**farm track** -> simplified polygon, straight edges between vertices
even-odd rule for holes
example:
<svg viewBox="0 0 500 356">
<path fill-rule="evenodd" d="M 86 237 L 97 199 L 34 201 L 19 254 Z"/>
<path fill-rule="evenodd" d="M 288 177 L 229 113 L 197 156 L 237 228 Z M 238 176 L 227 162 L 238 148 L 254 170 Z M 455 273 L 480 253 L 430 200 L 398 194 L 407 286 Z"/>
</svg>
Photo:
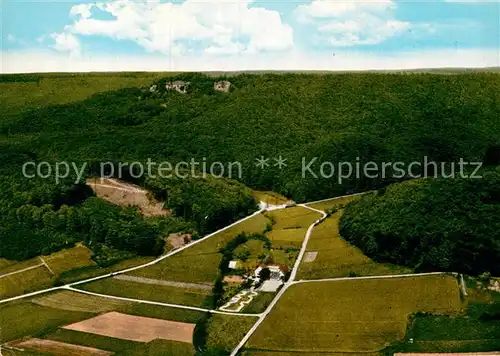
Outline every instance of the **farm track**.
<svg viewBox="0 0 500 356">
<path fill-rule="evenodd" d="M 236 347 L 231 353 L 230 356 L 236 356 L 254 333 L 267 317 L 289 287 L 296 284 L 320 282 L 329 282 L 351 280 L 376 279 L 405 278 L 418 276 L 435 275 L 452 274 L 455 276 L 459 275 L 457 273 L 435 272 L 398 275 L 367 276 L 363 277 L 346 277 L 330 278 L 311 280 L 303 280 L 295 281 L 296 274 L 306 251 L 307 244 L 314 227 L 322 222 L 327 218 L 327 214 L 323 211 L 311 207 L 304 204 L 297 204 L 300 206 L 321 213 L 322 217 L 318 219 L 310 225 L 306 233 L 301 249 L 294 266 L 289 279 L 283 286 L 276 296 L 264 312 L 260 314 L 258 320 L 247 333 Z M 331 199 L 327 199 L 306 204 L 310 204 L 326 201 Z M 361 195 L 359 194 L 355 194 L 352 196 Z M 346 197 L 338 197 L 340 199 Z"/>
<path fill-rule="evenodd" d="M 112 278 L 125 281 L 128 281 L 145 284 L 157 285 L 170 286 L 189 289 L 212 290 L 212 286 L 213 285 L 182 282 L 171 281 L 155 279 L 134 276 L 128 275 L 119 275 Z"/>
<path fill-rule="evenodd" d="M 194 241 L 182 247 L 172 251 L 150 262 L 137 266 L 91 278 L 67 284 L 62 286 L 54 287 L 33 292 L 32 292 L 17 296 L 0 300 L 0 304 L 23 299 L 45 293 L 60 290 L 67 289 L 74 286 L 91 282 L 111 277 L 154 265 L 167 258 L 177 254 L 184 250 L 204 241 L 219 233 L 228 229 L 261 213 L 265 210 L 261 209 L 254 213 L 227 226 L 214 232 L 209 234 L 202 238 Z"/>
<path fill-rule="evenodd" d="M 20 273 L 33 269 L 45 266 L 47 264 L 43 263 L 41 263 L 39 264 L 25 268 L 24 269 L 18 270 L 8 273 L 1 275 L 0 274 L 0 278 L 2 278 L 6 277 Z"/>
<path fill-rule="evenodd" d="M 237 316 L 256 317 L 260 316 L 257 314 L 247 314 L 230 312 L 226 312 L 218 310 L 202 308 L 176 304 L 165 303 L 139 299 L 130 298 L 114 296 L 110 295 L 91 292 L 84 290 L 79 289 L 68 286 L 67 285 L 64 289 L 76 292 L 109 299 L 114 299 L 123 301 L 130 302 L 153 305 L 176 308 L 197 311 L 209 313 L 214 314 L 219 314 Z"/>
<path fill-rule="evenodd" d="M 262 206 L 260 210 L 202 238 L 173 251 L 150 262 L 137 266 L 76 282 L 57 287 L 37 291 L 18 296 L 0 300 L 0 304 L 18 300 L 45 293 L 60 290 L 68 290 L 80 293 L 106 298 L 131 302 L 162 306 L 218 314 L 248 317 L 259 317 L 256 322 L 231 353 L 230 356 L 236 356 L 257 329 L 267 317 L 289 287 L 296 284 L 306 283 L 329 282 L 348 280 L 403 278 L 413 277 L 417 276 L 451 274 L 458 277 L 458 273 L 442 272 L 438 272 L 407 274 L 355 277 L 346 277 L 330 278 L 311 280 L 301 280 L 295 281 L 296 274 L 305 254 L 308 242 L 314 227 L 321 223 L 327 218 L 327 214 L 323 211 L 309 206 L 308 205 L 320 202 L 345 198 L 352 196 L 357 196 L 365 193 L 354 194 L 338 197 L 300 204 L 296 205 L 320 213 L 322 216 L 312 223 L 308 228 L 298 256 L 291 272 L 290 277 L 280 290 L 264 312 L 257 314 L 249 314 L 230 312 L 226 312 L 218 310 L 201 308 L 177 304 L 172 304 L 139 299 L 128 298 L 96 293 L 83 290 L 73 287 L 75 286 L 111 277 L 117 276 L 121 279 L 129 280 L 130 276 L 118 276 L 126 273 L 150 266 L 178 253 L 263 212 L 266 211 L 266 205 Z M 281 206 L 270 206 L 268 210 L 286 209 L 285 205 Z M 30 267 L 27 269 L 43 266 L 43 264 Z"/>
</svg>

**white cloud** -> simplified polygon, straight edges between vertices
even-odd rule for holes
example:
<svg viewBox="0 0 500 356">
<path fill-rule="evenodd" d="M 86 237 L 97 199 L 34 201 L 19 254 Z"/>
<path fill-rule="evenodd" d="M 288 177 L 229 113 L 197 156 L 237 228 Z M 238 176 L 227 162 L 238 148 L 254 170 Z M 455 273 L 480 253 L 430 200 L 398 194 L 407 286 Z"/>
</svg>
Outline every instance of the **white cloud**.
<svg viewBox="0 0 500 356">
<path fill-rule="evenodd" d="M 225 57 L 208 54 L 170 57 L 154 54 L 135 56 L 86 56 L 72 57 L 67 54 L 50 52 L 8 51 L 2 53 L 3 63 L 2 72 L 7 73 L 34 72 L 75 72 L 98 71 L 228 71 L 251 70 L 322 70 L 326 71 L 345 70 L 388 70 L 392 69 L 490 67 L 500 66 L 500 54 L 498 50 L 473 49 L 469 50 L 449 50 L 419 51 L 391 54 L 378 54 L 362 52 L 337 52 L 335 56 L 291 51 L 284 54 L 266 54 L 232 55 Z"/>
<path fill-rule="evenodd" d="M 68 52 L 72 54 L 80 54 L 80 42 L 74 35 L 70 33 L 63 32 L 61 33 L 53 33 L 49 36 L 54 40 L 54 44 L 51 47 L 61 52 Z"/>
<path fill-rule="evenodd" d="M 14 35 L 10 34 L 7 35 L 7 40 L 10 42 L 14 42 L 16 41 L 16 37 Z"/>
<path fill-rule="evenodd" d="M 74 5 L 70 10 L 70 15 L 74 17 L 76 17 L 80 16 L 83 18 L 88 18 L 92 17 L 91 10 L 94 5 L 95 4 L 89 3 L 88 4 L 84 4 Z"/>
<path fill-rule="evenodd" d="M 178 52 L 183 48 L 192 48 L 196 46 L 211 53 L 222 53 L 272 51 L 278 51 L 293 48 L 293 29 L 288 25 L 283 23 L 278 12 L 259 7 L 249 7 L 251 1 L 232 2 L 217 0 L 187 0 L 182 3 L 164 3 L 147 1 L 121 0 L 92 4 L 80 4 L 72 7 L 70 13 L 74 18 L 74 22 L 66 30 L 75 35 L 98 35 L 120 40 L 132 40 L 149 51 L 167 53 L 171 51 Z M 97 19 L 91 12 L 94 7 L 114 17 L 114 19 L 106 20 Z"/>
<path fill-rule="evenodd" d="M 396 7 L 396 3 L 391 0 L 365 1 L 361 0 L 354 0 L 347 2 L 341 2 L 326 0 L 314 0 L 309 4 L 304 4 L 297 7 L 295 11 L 297 18 L 300 22 L 315 24 L 322 42 L 327 43 L 333 46 L 342 47 L 361 45 L 376 44 L 380 43 L 391 37 L 399 35 L 413 27 L 409 22 L 397 20 L 394 15 L 394 11 Z"/>
</svg>

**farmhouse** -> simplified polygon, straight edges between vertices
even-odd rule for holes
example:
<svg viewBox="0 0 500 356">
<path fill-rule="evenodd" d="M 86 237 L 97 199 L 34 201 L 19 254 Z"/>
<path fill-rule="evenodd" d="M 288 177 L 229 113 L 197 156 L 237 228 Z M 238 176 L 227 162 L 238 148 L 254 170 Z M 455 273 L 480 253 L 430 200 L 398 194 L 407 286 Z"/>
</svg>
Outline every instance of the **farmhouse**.
<svg viewBox="0 0 500 356">
<path fill-rule="evenodd" d="M 258 285 L 261 281 L 261 276 L 260 278 L 261 271 L 265 268 L 269 269 L 270 275 L 269 279 L 262 281 L 262 285 L 257 289 L 264 292 L 276 292 L 280 286 L 284 283 L 286 268 L 278 265 L 260 265 L 254 272 L 254 276 L 250 278 L 255 281 L 253 282 Z"/>
</svg>

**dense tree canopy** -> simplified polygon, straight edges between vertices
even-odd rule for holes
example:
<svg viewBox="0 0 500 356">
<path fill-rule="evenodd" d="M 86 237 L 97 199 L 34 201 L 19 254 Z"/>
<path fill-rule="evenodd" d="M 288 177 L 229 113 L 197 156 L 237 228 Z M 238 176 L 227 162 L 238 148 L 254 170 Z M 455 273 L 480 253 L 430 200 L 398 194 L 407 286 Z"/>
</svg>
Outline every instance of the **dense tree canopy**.
<svg viewBox="0 0 500 356">
<path fill-rule="evenodd" d="M 500 168 L 483 173 L 483 179 L 421 179 L 393 185 L 377 193 L 372 193 L 355 202 L 348 205 L 341 220 L 341 233 L 343 237 L 360 248 L 368 255 L 377 260 L 410 266 L 422 271 L 451 271 L 478 274 L 489 272 L 495 275 L 500 275 L 500 196 Z"/>
<path fill-rule="evenodd" d="M 99 174 L 99 162 L 110 162 L 116 166 L 121 162 L 167 161 L 172 164 L 193 159 L 210 165 L 215 162 L 241 164 L 242 171 L 230 177 L 253 188 L 276 191 L 300 202 L 377 188 L 408 178 L 351 176 L 339 182 L 336 175 L 326 178 L 303 174 L 303 163 L 317 158 L 311 169 L 318 175 L 320 162 L 406 162 L 421 161 L 423 156 L 435 161 L 478 160 L 493 165 L 500 163 L 500 75 L 492 73 L 474 73 L 451 75 L 421 74 L 288 74 L 242 75 L 226 78 L 189 73 L 164 78 L 156 82 L 158 90 L 151 92 L 149 87 L 124 89 L 96 94 L 82 101 L 12 112 L 0 121 L 0 237 L 2 244 L 0 257 L 25 258 L 59 248 L 73 241 L 96 241 L 95 246 L 106 246 L 142 254 L 156 254 L 161 248 L 161 234 L 176 228 L 207 233 L 256 209 L 248 191 L 243 185 L 230 180 L 210 178 L 198 179 L 136 179 L 130 174 L 122 178 L 149 188 L 173 210 L 176 220 L 146 220 L 136 212 L 114 207 L 97 199 L 81 184 L 74 184 L 74 174 L 58 185 L 53 179 L 27 179 L 21 176 L 21 166 L 27 161 L 55 163 L 59 161 L 87 164 L 83 178 Z M 191 82 L 186 94 L 164 90 L 166 81 L 182 80 Z M 214 80 L 229 79 L 232 84 L 229 94 L 213 90 Z M 269 158 L 269 167 L 263 169 L 255 165 L 255 159 L 261 156 Z M 273 164 L 279 155 L 286 159 L 286 167 L 281 170 Z M 17 85 L 15 77 L 8 77 L 9 85 Z M 34 75 L 23 79 L 34 80 L 38 76 Z"/>
<path fill-rule="evenodd" d="M 361 162 L 405 162 L 422 161 L 423 156 L 436 161 L 478 160 L 497 161 L 500 142 L 500 75 L 493 73 L 476 73 L 452 75 L 422 74 L 384 74 L 361 73 L 331 75 L 291 74 L 241 75 L 229 79 L 233 84 L 230 94 L 213 91 L 213 82 L 219 79 L 196 74 L 183 74 L 156 82 L 159 92 L 151 93 L 148 88 L 130 88 L 95 95 L 83 101 L 23 112 L 18 119 L 0 122 L 0 132 L 11 137 L 4 145 L 15 155 L 23 154 L 35 160 L 91 162 L 112 161 L 124 162 L 153 160 L 174 162 L 206 159 L 207 163 L 240 161 L 243 168 L 241 181 L 251 187 L 277 191 L 298 201 L 309 200 L 383 186 L 395 180 L 390 177 L 344 179 L 340 185 L 336 178 L 315 178 L 309 174 L 302 176 L 302 158 L 307 162 L 318 157 L 312 168 L 317 175 L 320 162 L 355 162 L 358 156 Z M 165 81 L 180 79 L 191 82 L 186 95 L 162 89 Z M 263 170 L 255 166 L 255 159 L 261 155 L 271 158 L 271 167 Z M 287 169 L 280 170 L 272 164 L 280 154 L 287 159 Z"/>
</svg>

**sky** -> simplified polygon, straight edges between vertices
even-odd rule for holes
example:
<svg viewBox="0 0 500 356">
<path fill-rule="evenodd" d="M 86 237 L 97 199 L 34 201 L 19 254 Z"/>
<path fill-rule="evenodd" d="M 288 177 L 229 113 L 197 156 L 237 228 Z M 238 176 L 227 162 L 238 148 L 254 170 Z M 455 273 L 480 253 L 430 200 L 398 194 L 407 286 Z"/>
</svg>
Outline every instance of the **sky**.
<svg viewBox="0 0 500 356">
<path fill-rule="evenodd" d="M 99 1 L 61 0 L 3 0 L 1 10 L 1 69 L 2 73 L 90 71 L 125 71 L 296 70 L 359 70 L 470 67 L 487 67 L 500 66 L 500 1 L 430 0 L 411 1 L 395 0 L 348 1 L 328 0 L 167 0 L 121 0 Z"/>
</svg>

